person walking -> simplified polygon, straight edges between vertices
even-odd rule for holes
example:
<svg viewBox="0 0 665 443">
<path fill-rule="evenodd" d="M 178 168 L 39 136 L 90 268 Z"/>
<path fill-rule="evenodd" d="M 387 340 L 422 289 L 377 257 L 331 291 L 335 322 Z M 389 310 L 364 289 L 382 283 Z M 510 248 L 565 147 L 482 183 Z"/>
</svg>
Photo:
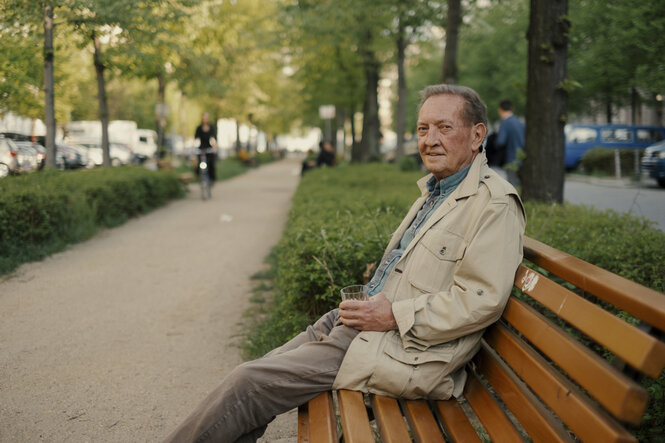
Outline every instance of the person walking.
<svg viewBox="0 0 665 443">
<path fill-rule="evenodd" d="M 496 146 L 505 151 L 505 162 L 503 166 L 507 176 L 507 179 L 513 186 L 518 187 L 520 183 L 518 172 L 521 162 L 518 157 L 518 153 L 520 149 L 524 149 L 525 143 L 525 125 L 517 116 L 513 114 L 513 103 L 509 100 L 504 100 L 500 102 L 498 111 L 501 120 L 496 140 L 494 142 Z"/>
</svg>

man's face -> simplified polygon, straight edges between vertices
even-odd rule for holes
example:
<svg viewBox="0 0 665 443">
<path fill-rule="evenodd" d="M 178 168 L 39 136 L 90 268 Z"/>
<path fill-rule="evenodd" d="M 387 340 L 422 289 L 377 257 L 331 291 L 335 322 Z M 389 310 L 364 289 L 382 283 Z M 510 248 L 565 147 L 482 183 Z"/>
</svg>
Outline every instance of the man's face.
<svg viewBox="0 0 665 443">
<path fill-rule="evenodd" d="M 471 126 L 463 122 L 461 115 L 465 103 L 464 98 L 446 93 L 429 97 L 422 106 L 419 113 L 417 127 L 419 152 L 426 168 L 439 180 L 452 175 L 471 163 L 477 154 L 486 134 L 486 126 L 481 123 Z"/>
</svg>

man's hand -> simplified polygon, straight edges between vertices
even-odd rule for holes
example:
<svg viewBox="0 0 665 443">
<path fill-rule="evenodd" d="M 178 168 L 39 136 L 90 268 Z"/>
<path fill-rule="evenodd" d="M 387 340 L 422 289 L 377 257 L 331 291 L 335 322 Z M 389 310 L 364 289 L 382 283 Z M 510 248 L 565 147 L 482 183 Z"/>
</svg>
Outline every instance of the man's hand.
<svg viewBox="0 0 665 443">
<path fill-rule="evenodd" d="M 363 331 L 385 331 L 397 329 L 397 324 L 392 312 L 392 303 L 381 293 L 372 297 L 367 301 L 347 300 L 342 302 L 339 306 L 339 313 L 342 323 L 347 326 Z"/>
</svg>

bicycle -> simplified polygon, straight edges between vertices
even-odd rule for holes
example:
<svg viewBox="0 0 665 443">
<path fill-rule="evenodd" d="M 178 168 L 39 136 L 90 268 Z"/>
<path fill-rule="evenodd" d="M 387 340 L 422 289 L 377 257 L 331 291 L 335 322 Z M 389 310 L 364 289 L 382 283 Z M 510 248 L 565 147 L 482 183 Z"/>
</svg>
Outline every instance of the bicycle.
<svg viewBox="0 0 665 443">
<path fill-rule="evenodd" d="M 201 196 L 204 201 L 211 198 L 211 183 L 206 156 L 207 152 L 208 153 L 214 152 L 210 149 L 197 149 L 197 156 L 199 161 L 198 172 L 199 178 L 199 182 L 201 189 Z"/>
</svg>

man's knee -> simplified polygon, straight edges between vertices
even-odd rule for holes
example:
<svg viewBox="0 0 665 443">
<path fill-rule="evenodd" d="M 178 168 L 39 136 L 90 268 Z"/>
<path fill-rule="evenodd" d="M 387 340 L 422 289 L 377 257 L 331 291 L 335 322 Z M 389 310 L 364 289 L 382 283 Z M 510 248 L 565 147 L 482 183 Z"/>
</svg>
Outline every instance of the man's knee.
<svg viewBox="0 0 665 443">
<path fill-rule="evenodd" d="M 232 383 L 232 386 L 236 387 L 243 386 L 243 389 L 250 389 L 258 384 L 262 378 L 261 371 L 256 368 L 256 360 L 243 363 L 234 368 L 228 376 L 228 382 Z"/>
</svg>

